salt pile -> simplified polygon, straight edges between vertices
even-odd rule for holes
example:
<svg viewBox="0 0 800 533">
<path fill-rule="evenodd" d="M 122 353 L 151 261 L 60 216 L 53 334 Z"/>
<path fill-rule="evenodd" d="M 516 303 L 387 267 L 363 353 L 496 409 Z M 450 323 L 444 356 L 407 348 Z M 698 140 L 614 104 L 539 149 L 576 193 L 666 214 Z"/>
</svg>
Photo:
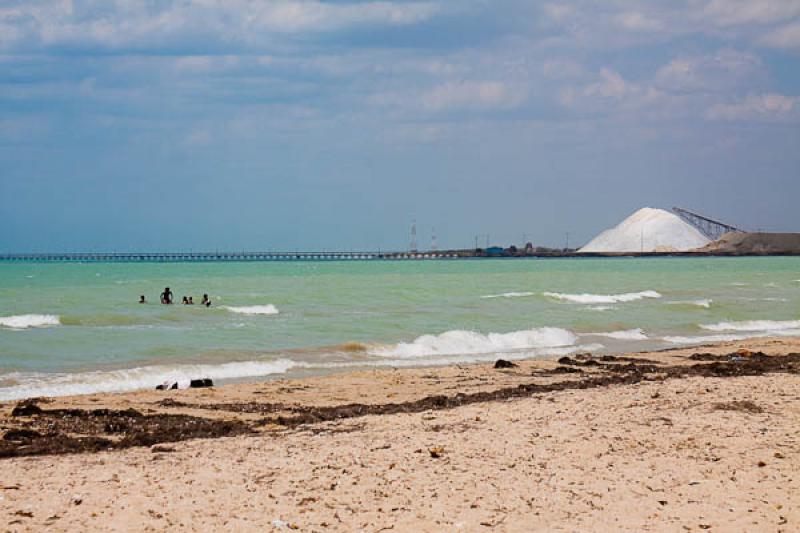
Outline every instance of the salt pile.
<svg viewBox="0 0 800 533">
<path fill-rule="evenodd" d="M 620 252 L 624 253 L 639 252 L 655 252 L 688 251 L 705 246 L 711 241 L 692 226 L 673 213 L 661 209 L 647 208 L 642 208 L 627 218 L 617 226 L 601 233 L 578 251 L 581 252 Z"/>
</svg>

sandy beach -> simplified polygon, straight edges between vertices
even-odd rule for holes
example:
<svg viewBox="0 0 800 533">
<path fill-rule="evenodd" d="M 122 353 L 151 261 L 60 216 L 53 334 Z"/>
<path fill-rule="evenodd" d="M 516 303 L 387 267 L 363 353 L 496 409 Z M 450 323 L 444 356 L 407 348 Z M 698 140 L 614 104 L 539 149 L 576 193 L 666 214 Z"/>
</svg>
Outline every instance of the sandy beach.
<svg viewBox="0 0 800 533">
<path fill-rule="evenodd" d="M 88 395 L 0 405 L 2 480 L 0 487 L 0 514 L 6 530 L 178 530 L 432 531 L 795 531 L 800 518 L 800 338 L 755 340 L 618 357 L 573 356 L 562 360 L 521 361 L 518 366 L 498 369 L 486 364 L 415 369 L 365 371 L 302 379 L 231 385 L 209 389 Z"/>
</svg>

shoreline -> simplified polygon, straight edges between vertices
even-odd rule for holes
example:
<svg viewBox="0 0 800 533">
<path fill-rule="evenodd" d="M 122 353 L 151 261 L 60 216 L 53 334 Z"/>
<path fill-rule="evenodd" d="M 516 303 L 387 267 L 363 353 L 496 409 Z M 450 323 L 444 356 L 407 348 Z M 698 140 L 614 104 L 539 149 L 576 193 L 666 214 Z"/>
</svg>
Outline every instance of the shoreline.
<svg viewBox="0 0 800 533">
<path fill-rule="evenodd" d="M 800 383 L 800 338 L 770 338 L 611 356 L 572 355 L 561 359 L 514 361 L 519 366 L 497 369 L 486 363 L 438 367 L 368 370 L 299 379 L 233 384 L 207 389 L 111 393 L 0 403 L 1 452 L 22 455 L 0 459 L 6 471 L 0 496 L 0 513 L 16 529 L 99 529 L 111 519 L 136 528 L 198 527 L 202 524 L 248 530 L 283 529 L 295 525 L 302 530 L 398 529 L 483 531 L 493 528 L 502 531 L 599 529 L 634 530 L 716 529 L 791 530 L 800 518 Z"/>
</svg>

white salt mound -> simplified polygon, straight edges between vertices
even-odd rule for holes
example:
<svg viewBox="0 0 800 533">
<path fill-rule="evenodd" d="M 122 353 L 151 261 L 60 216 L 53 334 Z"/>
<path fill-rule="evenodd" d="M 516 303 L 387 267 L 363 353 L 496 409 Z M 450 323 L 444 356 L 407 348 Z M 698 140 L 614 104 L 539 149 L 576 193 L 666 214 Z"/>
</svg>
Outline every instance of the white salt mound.
<svg viewBox="0 0 800 533">
<path fill-rule="evenodd" d="M 600 233 L 578 252 L 618 252 L 627 253 L 644 251 L 649 252 L 687 251 L 702 247 L 711 241 L 695 228 L 673 213 L 661 209 L 647 208 L 642 208 L 627 218 L 615 227 Z"/>
</svg>

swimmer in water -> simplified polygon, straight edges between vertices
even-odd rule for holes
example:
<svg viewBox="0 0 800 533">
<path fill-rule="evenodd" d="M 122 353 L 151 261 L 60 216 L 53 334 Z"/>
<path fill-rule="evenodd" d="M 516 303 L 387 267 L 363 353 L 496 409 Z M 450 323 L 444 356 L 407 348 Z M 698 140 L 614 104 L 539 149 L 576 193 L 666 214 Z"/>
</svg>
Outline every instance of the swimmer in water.
<svg viewBox="0 0 800 533">
<path fill-rule="evenodd" d="M 173 294 L 169 287 L 166 287 L 162 293 L 161 296 L 161 303 L 164 304 L 172 304 L 173 296 Z"/>
<path fill-rule="evenodd" d="M 188 305 L 189 303 L 188 299 L 185 295 L 182 299 L 182 304 L 184 305 Z"/>
<path fill-rule="evenodd" d="M 194 297 L 190 296 L 189 295 L 187 304 L 190 305 L 194 305 L 193 298 Z"/>
<path fill-rule="evenodd" d="M 147 303 L 144 295 L 141 295 L 140 298 L 139 302 L 140 304 L 144 304 Z"/>
<path fill-rule="evenodd" d="M 206 307 L 210 307 L 211 303 L 210 298 L 209 300 L 208 294 L 204 294 L 201 303 L 201 305 L 205 305 Z"/>
</svg>

